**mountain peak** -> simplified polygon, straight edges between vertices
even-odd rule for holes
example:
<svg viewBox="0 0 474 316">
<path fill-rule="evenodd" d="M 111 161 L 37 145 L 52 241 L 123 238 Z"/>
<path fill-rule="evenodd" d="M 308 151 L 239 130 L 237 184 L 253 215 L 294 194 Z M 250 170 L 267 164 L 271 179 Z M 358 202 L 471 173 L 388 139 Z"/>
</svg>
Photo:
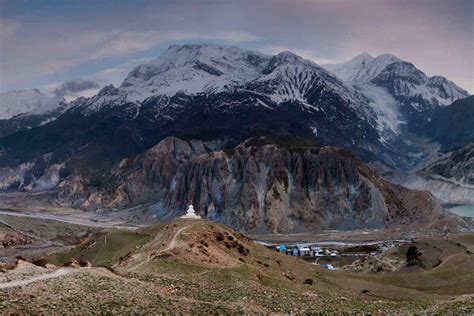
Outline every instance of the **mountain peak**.
<svg viewBox="0 0 474 316">
<path fill-rule="evenodd" d="M 264 74 L 268 74 L 273 71 L 277 68 L 284 65 L 289 66 L 296 66 L 301 65 L 303 68 L 306 67 L 322 69 L 318 65 L 311 61 L 303 58 L 289 51 L 283 51 L 272 57 L 265 68 L 262 72 Z"/>
<path fill-rule="evenodd" d="M 363 53 L 348 61 L 338 64 L 326 65 L 325 68 L 332 72 L 341 79 L 345 81 L 356 82 L 369 82 L 384 70 L 389 64 L 401 61 L 398 57 L 390 54 L 384 54 L 374 57 L 368 53 Z"/>
<path fill-rule="evenodd" d="M 109 95 L 118 94 L 119 90 L 112 84 L 110 84 L 105 86 L 96 94 L 99 96 Z"/>
<path fill-rule="evenodd" d="M 289 62 L 295 61 L 299 61 L 304 59 L 297 55 L 292 52 L 288 51 L 284 51 L 279 53 L 278 53 L 275 57 L 280 60 L 285 61 L 291 61 Z"/>
<path fill-rule="evenodd" d="M 366 52 L 363 52 L 363 53 L 357 56 L 358 57 L 366 57 L 373 58 L 373 57 L 370 53 Z"/>
<path fill-rule="evenodd" d="M 351 59 L 351 61 L 355 62 L 356 61 L 360 62 L 365 61 L 372 60 L 375 58 L 372 55 L 366 52 L 363 53 L 358 55 Z"/>
<path fill-rule="evenodd" d="M 411 107 L 418 111 L 423 111 L 438 106 L 445 106 L 450 104 L 456 100 L 468 96 L 468 92 L 461 88 L 454 83 L 441 76 L 429 77 L 412 63 L 403 61 L 393 62 L 388 65 L 374 78 L 370 82 L 378 86 L 386 88 L 392 95 L 407 106 Z"/>
<path fill-rule="evenodd" d="M 226 46 L 215 44 L 185 44 L 181 45 L 172 45 L 159 57 L 151 61 L 148 65 L 161 66 L 171 63 L 176 66 L 181 66 L 198 61 L 203 62 L 209 61 L 209 59 L 225 59 L 229 58 L 231 60 L 249 53 L 253 54 L 264 55 L 259 53 L 247 51 L 234 46 Z"/>
<path fill-rule="evenodd" d="M 182 45 L 172 45 L 159 57 L 146 64 L 135 67 L 129 74 L 120 87 L 126 90 L 129 101 L 139 101 L 151 95 L 165 94 L 172 95 L 180 91 L 191 94 L 203 92 L 215 92 L 230 86 L 241 84 L 252 80 L 258 77 L 263 69 L 268 63 L 271 57 L 257 52 L 244 50 L 233 46 L 224 46 L 212 44 L 186 44 Z"/>
</svg>

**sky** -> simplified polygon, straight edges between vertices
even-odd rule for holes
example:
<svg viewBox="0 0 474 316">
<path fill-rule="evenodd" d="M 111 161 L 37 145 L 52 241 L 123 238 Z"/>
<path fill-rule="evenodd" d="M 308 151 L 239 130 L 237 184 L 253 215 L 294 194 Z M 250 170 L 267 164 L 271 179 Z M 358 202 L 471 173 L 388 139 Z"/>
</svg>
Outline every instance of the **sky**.
<svg viewBox="0 0 474 316">
<path fill-rule="evenodd" d="M 413 63 L 428 75 L 442 75 L 474 94 L 474 0 L 307 0 L 270 0 L 266 1 L 254 0 L 191 0 L 187 1 L 109 0 L 0 0 L 0 91 L 37 88 L 44 92 L 70 98 L 80 95 L 91 96 L 101 87 L 108 84 L 119 85 L 133 67 L 156 58 L 171 44 L 192 43 L 214 43 L 237 46 L 270 54 L 288 50 L 319 64 L 343 62 L 364 52 L 374 55 L 390 53 Z"/>
</svg>

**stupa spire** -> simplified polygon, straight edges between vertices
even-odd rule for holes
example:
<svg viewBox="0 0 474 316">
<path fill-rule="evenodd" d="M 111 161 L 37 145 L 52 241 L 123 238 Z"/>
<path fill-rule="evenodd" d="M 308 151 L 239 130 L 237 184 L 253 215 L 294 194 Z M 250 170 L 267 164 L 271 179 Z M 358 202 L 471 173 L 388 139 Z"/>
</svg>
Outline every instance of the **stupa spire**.
<svg viewBox="0 0 474 316">
<path fill-rule="evenodd" d="M 185 215 L 181 216 L 181 218 L 194 219 L 201 219 L 201 216 L 197 215 L 195 212 L 194 208 L 192 204 L 189 204 L 188 208 Z"/>
</svg>

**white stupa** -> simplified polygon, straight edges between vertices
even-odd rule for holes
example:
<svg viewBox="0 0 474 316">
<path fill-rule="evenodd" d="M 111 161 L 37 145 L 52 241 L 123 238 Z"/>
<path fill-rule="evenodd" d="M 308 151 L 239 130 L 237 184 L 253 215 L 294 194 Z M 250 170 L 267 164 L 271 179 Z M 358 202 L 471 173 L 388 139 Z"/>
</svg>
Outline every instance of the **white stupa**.
<svg viewBox="0 0 474 316">
<path fill-rule="evenodd" d="M 194 208 L 192 204 L 190 204 L 185 215 L 181 216 L 181 218 L 192 219 L 201 219 L 201 217 L 195 213 L 195 212 Z"/>
</svg>

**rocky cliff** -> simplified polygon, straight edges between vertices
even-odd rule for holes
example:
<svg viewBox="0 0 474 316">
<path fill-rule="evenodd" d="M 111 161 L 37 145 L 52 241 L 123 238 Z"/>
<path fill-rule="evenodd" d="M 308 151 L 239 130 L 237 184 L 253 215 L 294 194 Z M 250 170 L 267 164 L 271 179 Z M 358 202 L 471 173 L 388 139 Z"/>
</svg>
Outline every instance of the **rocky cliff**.
<svg viewBox="0 0 474 316">
<path fill-rule="evenodd" d="M 202 216 L 224 223 L 243 231 L 259 233 L 289 233 L 327 229 L 381 228 L 405 224 L 427 224 L 443 217 L 441 208 L 431 196 L 424 192 L 408 190 L 385 181 L 377 176 L 361 162 L 347 151 L 313 144 L 293 139 L 273 139 L 263 138 L 251 139 L 232 148 L 220 150 L 220 143 L 208 143 L 196 140 L 186 141 L 170 136 L 143 154 L 122 161 L 114 170 L 108 180 L 91 189 L 90 180 L 71 177 L 62 184 L 62 200 L 76 203 L 80 208 L 122 208 L 140 204 L 149 205 L 149 211 L 159 218 L 169 218 L 183 214 L 187 203 L 191 202 Z"/>
</svg>

